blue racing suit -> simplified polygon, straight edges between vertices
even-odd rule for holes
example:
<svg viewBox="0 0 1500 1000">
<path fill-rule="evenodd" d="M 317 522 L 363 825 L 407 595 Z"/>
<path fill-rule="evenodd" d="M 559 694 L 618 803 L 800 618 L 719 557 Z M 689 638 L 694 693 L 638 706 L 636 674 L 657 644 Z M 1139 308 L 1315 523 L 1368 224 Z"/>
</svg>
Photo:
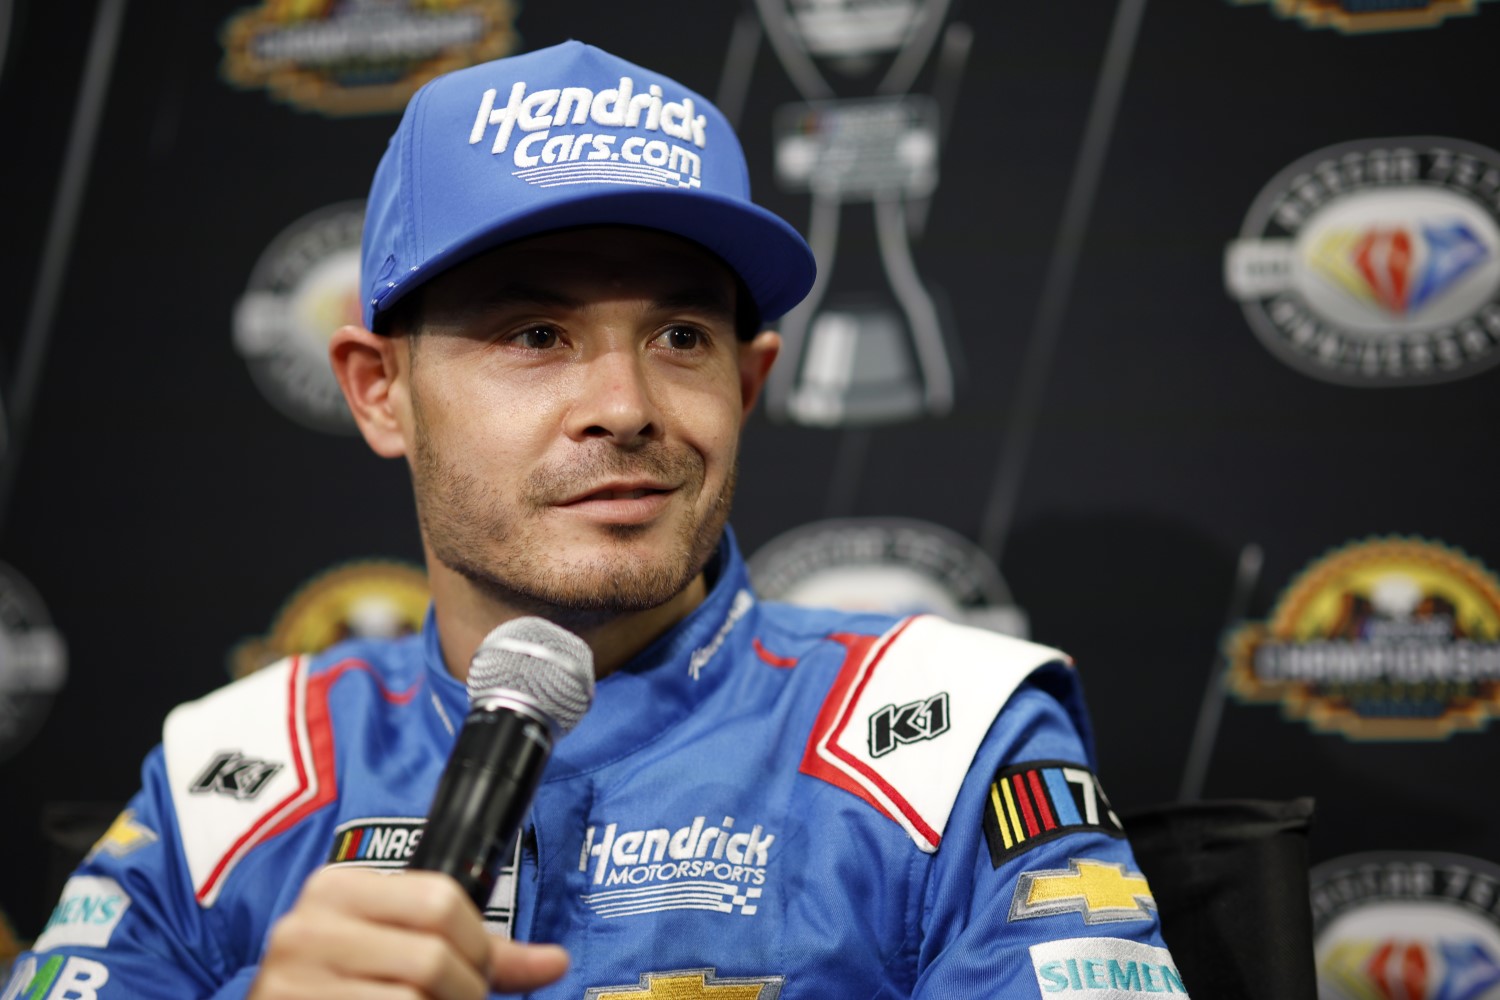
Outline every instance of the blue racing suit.
<svg viewBox="0 0 1500 1000">
<path fill-rule="evenodd" d="M 1161 937 L 1152 896 L 1096 778 L 1077 677 L 1056 650 L 922 616 L 903 620 L 757 602 L 730 533 L 710 566 L 710 594 L 691 615 L 599 684 L 593 708 L 557 746 L 508 869 L 485 910 L 493 931 L 566 945 L 573 962 L 564 979 L 532 994 L 540 998 L 933 998 L 1086 996 L 1091 999 L 1188 993 Z M 173 711 L 143 769 L 143 787 L 74 875 L 43 934 L 18 961 L 0 1000 L 109 1000 L 116 997 L 241 997 L 250 988 L 271 924 L 292 906 L 307 875 L 326 863 L 398 868 L 408 859 L 467 708 L 466 688 L 445 669 L 432 616 L 422 634 L 393 641 L 354 640 L 313 657 L 294 657 Z"/>
</svg>

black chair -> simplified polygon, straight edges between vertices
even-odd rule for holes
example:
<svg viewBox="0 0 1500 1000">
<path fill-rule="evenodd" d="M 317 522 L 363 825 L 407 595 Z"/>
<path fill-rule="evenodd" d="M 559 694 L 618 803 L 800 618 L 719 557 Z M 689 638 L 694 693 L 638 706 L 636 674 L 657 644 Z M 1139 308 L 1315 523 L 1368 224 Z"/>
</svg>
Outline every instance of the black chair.
<svg viewBox="0 0 1500 1000">
<path fill-rule="evenodd" d="M 1156 899 L 1164 936 L 1192 997 L 1208 1000 L 1317 1000 L 1309 894 L 1307 834 L 1314 806 L 1311 797 L 1284 801 L 1231 800 L 1175 803 L 1126 812 L 1122 817 L 1137 859 Z"/>
</svg>

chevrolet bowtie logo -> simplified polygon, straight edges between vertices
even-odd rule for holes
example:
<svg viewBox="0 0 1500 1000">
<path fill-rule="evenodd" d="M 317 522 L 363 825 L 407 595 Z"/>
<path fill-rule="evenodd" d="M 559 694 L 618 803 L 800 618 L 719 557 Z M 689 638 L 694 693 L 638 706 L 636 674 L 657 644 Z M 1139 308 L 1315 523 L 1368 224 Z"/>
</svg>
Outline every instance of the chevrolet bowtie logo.
<svg viewBox="0 0 1500 1000">
<path fill-rule="evenodd" d="M 717 978 L 714 967 L 701 969 L 645 973 L 637 986 L 595 987 L 585 992 L 585 1000 L 714 1000 L 777 1000 L 784 980 L 782 976 L 727 978 Z"/>
<path fill-rule="evenodd" d="M 122 857 L 157 840 L 157 834 L 135 820 L 133 810 L 127 809 L 120 813 L 106 832 L 93 846 L 88 855 L 89 860 L 102 852 L 115 857 Z"/>
<path fill-rule="evenodd" d="M 1073 912 L 1081 913 L 1086 924 L 1153 919 L 1156 903 L 1144 876 L 1138 872 L 1127 873 L 1121 864 L 1086 859 L 1071 859 L 1067 869 L 1024 872 L 1018 881 L 1009 915 L 1010 921 Z"/>
</svg>

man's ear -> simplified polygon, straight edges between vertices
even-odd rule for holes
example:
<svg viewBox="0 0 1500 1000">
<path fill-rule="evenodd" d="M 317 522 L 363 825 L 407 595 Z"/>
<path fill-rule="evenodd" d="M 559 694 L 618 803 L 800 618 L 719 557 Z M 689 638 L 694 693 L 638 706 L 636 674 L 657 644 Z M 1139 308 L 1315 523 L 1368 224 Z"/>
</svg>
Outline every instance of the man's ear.
<svg viewBox="0 0 1500 1000">
<path fill-rule="evenodd" d="M 355 324 L 338 328 L 330 340 L 329 353 L 332 368 L 356 422 L 366 442 L 376 454 L 390 459 L 407 454 L 406 430 L 410 425 L 408 376 L 410 371 L 408 337 L 383 337 Z"/>
<path fill-rule="evenodd" d="M 778 332 L 766 330 L 759 332 L 751 341 L 739 343 L 739 365 L 744 417 L 749 417 L 781 348 L 781 338 Z"/>
</svg>

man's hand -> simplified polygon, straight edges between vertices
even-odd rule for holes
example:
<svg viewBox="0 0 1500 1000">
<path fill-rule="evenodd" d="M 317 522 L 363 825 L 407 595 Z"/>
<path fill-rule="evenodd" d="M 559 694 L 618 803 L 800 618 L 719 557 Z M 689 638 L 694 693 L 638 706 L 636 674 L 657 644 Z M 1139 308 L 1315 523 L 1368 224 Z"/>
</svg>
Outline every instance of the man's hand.
<svg viewBox="0 0 1500 1000">
<path fill-rule="evenodd" d="M 523 944 L 488 935 L 478 910 L 449 876 L 419 870 L 386 875 L 366 869 L 324 868 L 308 879 L 294 907 L 273 926 L 250 1000 L 278 1000 L 282 998 L 431 998 L 435 1000 L 483 1000 L 492 989 L 512 993 L 536 988 L 560 978 L 568 966 L 567 954 L 559 946 Z"/>
</svg>

